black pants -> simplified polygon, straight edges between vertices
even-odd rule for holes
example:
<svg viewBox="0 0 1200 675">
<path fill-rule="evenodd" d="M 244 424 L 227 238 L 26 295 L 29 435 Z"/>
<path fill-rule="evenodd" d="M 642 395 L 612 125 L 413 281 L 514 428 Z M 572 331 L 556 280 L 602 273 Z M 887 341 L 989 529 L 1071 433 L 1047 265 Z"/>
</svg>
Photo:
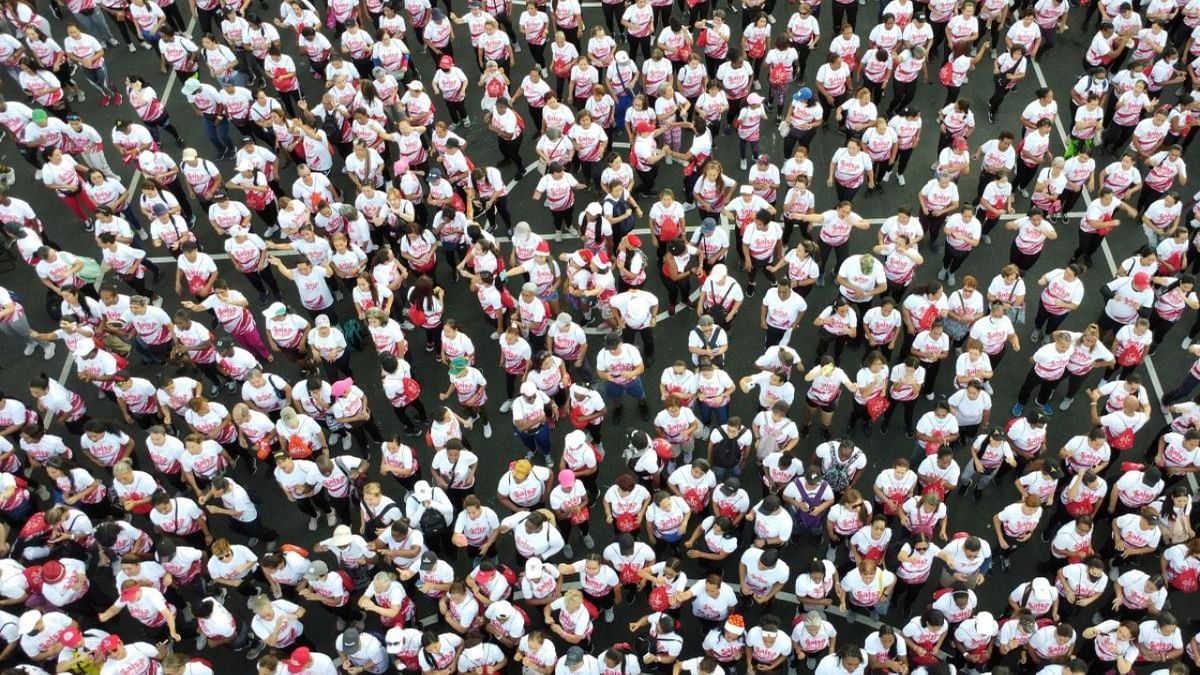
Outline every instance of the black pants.
<svg viewBox="0 0 1200 675">
<path fill-rule="evenodd" d="M 1039 405 L 1044 405 L 1048 403 L 1061 379 L 1055 380 L 1047 380 L 1043 378 L 1031 367 L 1018 393 L 1017 401 L 1023 405 L 1027 402 L 1034 389 L 1038 388 L 1038 394 L 1035 400 Z"/>
<path fill-rule="evenodd" d="M 629 344 L 633 344 L 636 337 L 640 336 L 642 341 L 642 353 L 645 359 L 649 359 L 653 358 L 655 348 L 654 329 L 651 327 L 640 329 L 636 329 L 625 327 L 622 331 L 622 341 Z"/>
<path fill-rule="evenodd" d="M 906 401 L 898 401 L 892 398 L 891 403 L 883 418 L 882 425 L 887 426 L 890 422 L 892 416 L 895 412 L 897 408 L 903 408 L 904 412 L 904 420 L 906 432 L 911 433 L 915 430 L 914 424 L 915 408 L 917 400 L 916 398 Z"/>
</svg>

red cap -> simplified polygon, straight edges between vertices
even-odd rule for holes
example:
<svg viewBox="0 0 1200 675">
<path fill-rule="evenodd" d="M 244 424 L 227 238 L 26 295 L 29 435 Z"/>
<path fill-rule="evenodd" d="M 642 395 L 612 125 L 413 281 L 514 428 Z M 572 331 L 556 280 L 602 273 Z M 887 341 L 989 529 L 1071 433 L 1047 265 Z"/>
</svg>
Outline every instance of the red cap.
<svg viewBox="0 0 1200 675">
<path fill-rule="evenodd" d="M 111 634 L 101 640 L 97 648 L 98 655 L 107 655 L 115 651 L 123 646 L 122 640 L 119 635 Z"/>
<path fill-rule="evenodd" d="M 67 648 L 76 648 L 82 641 L 82 635 L 79 629 L 74 626 L 69 626 L 59 633 L 59 639 Z"/>
<path fill-rule="evenodd" d="M 577 253 L 585 262 L 590 263 L 592 260 L 594 255 L 592 251 L 587 249 L 580 249 Z"/>
<path fill-rule="evenodd" d="M 1133 275 L 1132 281 L 1134 288 L 1140 291 L 1148 288 L 1151 279 L 1149 274 L 1145 272 L 1139 272 Z"/>
<path fill-rule="evenodd" d="M 601 251 L 594 256 L 594 260 L 595 264 L 602 268 L 607 268 L 610 264 L 610 259 L 608 253 L 605 251 Z"/>
<path fill-rule="evenodd" d="M 549 255 L 550 251 L 549 245 L 547 241 L 543 240 L 539 242 L 536 248 L 536 253 L 546 254 Z"/>
<path fill-rule="evenodd" d="M 299 673 L 304 671 L 311 661 L 311 653 L 308 647 L 298 647 L 292 653 L 290 657 L 286 662 L 287 668 L 290 673 Z"/>
<path fill-rule="evenodd" d="M 630 234 L 626 236 L 626 240 L 631 247 L 639 248 L 642 246 L 642 242 L 639 236 L 635 234 Z"/>
<path fill-rule="evenodd" d="M 59 560 L 50 560 L 42 565 L 41 572 L 43 582 L 53 584 L 57 583 L 65 577 L 65 567 Z"/>
<path fill-rule="evenodd" d="M 446 68 L 450 67 L 454 65 L 454 60 L 452 56 L 448 55 L 443 55 L 439 60 L 439 67 Z"/>
</svg>

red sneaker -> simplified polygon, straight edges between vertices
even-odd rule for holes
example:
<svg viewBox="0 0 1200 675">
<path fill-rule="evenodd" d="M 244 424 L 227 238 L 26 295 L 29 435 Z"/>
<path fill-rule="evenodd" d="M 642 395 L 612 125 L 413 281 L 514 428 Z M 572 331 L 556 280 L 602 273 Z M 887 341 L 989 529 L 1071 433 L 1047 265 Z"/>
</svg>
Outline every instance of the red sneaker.
<svg viewBox="0 0 1200 675">
<path fill-rule="evenodd" d="M 111 99 L 108 95 L 102 95 L 100 101 L 100 106 L 106 107 L 110 105 Z"/>
<path fill-rule="evenodd" d="M 122 105 L 123 101 L 124 101 L 123 96 L 119 93 L 115 93 L 113 99 L 113 104 L 118 106 Z"/>
</svg>

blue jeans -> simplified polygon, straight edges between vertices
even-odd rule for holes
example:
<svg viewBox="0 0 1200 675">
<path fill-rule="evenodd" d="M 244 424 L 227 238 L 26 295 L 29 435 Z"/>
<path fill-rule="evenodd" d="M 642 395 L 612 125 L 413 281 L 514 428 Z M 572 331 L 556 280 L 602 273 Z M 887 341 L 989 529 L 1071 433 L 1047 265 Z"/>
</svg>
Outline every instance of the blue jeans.
<svg viewBox="0 0 1200 675">
<path fill-rule="evenodd" d="M 695 407 L 695 412 L 697 417 L 705 427 L 712 428 L 723 425 L 728 421 L 729 415 L 729 404 L 717 407 L 708 406 L 698 402 Z"/>
<path fill-rule="evenodd" d="M 723 483 L 726 478 L 731 477 L 741 478 L 743 471 L 742 466 L 737 466 L 728 468 L 713 466 L 711 468 L 715 476 L 718 483 Z"/>
<path fill-rule="evenodd" d="M 221 118 L 219 121 L 206 114 L 203 119 L 206 135 L 216 150 L 219 155 L 231 154 L 236 152 L 236 147 L 232 141 L 229 134 L 230 124 L 227 118 Z"/>
<path fill-rule="evenodd" d="M 531 432 L 523 432 L 516 429 L 516 434 L 526 448 L 531 452 L 535 452 L 539 451 L 544 455 L 549 456 L 551 452 L 551 442 L 549 425 L 544 424 Z"/>
<path fill-rule="evenodd" d="M 628 395 L 636 400 L 640 401 L 645 399 L 645 392 L 640 378 L 636 378 L 624 385 L 609 381 L 606 386 L 605 393 L 606 398 L 613 401 L 618 401 L 624 395 Z"/>
</svg>

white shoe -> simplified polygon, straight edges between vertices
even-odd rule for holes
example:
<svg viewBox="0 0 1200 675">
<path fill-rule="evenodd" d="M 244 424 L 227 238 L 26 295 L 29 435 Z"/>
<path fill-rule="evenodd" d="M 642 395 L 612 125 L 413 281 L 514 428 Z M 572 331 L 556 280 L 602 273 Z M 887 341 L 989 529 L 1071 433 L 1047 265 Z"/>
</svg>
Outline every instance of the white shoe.
<svg viewBox="0 0 1200 675">
<path fill-rule="evenodd" d="M 136 53 L 137 49 L 136 45 L 132 43 L 131 43 L 127 45 L 128 51 L 131 53 Z"/>
<path fill-rule="evenodd" d="M 568 559 L 574 559 L 574 552 L 572 547 L 570 544 L 566 544 L 562 550 L 563 555 Z"/>
<path fill-rule="evenodd" d="M 519 43 L 515 44 L 514 45 L 514 53 L 518 53 L 517 54 L 522 53 L 522 48 Z"/>
<path fill-rule="evenodd" d="M 946 279 L 948 287 L 953 287 L 957 284 L 956 276 L 952 273 L 948 273 Z"/>
<path fill-rule="evenodd" d="M 1067 397 L 1062 400 L 1059 405 L 1059 409 L 1062 411 L 1067 411 L 1071 406 L 1073 402 L 1073 397 Z"/>
<path fill-rule="evenodd" d="M 272 237 L 280 231 L 280 228 L 276 225 L 272 225 L 264 232 L 263 237 L 264 239 L 268 239 Z"/>
<path fill-rule="evenodd" d="M 333 527 L 337 525 L 337 519 L 336 514 L 332 511 L 326 514 L 325 520 L 328 527 Z"/>
<path fill-rule="evenodd" d="M 935 396 L 935 392 L 930 392 L 926 394 L 925 398 L 930 401 L 934 400 Z"/>
<path fill-rule="evenodd" d="M 335 445 L 340 441 L 341 435 L 338 431 L 334 431 L 330 433 L 327 440 L 330 446 Z"/>
<path fill-rule="evenodd" d="M 483 426 L 483 434 L 485 438 L 491 438 L 493 434 L 492 428 L 489 422 Z"/>
<path fill-rule="evenodd" d="M 945 281 L 947 277 L 947 272 L 945 268 L 940 268 L 937 274 L 937 279 L 941 281 Z"/>
<path fill-rule="evenodd" d="M 463 127 L 466 128 L 470 128 L 472 125 L 471 118 L 469 117 L 465 117 L 462 122 Z"/>
<path fill-rule="evenodd" d="M 37 347 L 37 342 L 33 341 L 29 341 L 26 345 L 23 351 L 24 356 L 28 357 L 33 354 Z"/>
<path fill-rule="evenodd" d="M 755 91 L 760 91 L 761 89 L 761 82 L 757 80 L 755 80 L 753 84 L 753 87 Z"/>
<path fill-rule="evenodd" d="M 36 171 L 35 172 L 35 180 L 41 180 L 42 175 L 42 171 L 40 169 Z"/>
<path fill-rule="evenodd" d="M 43 343 L 43 358 L 48 361 L 53 359 L 55 355 L 56 351 L 56 344 L 51 342 Z"/>
<path fill-rule="evenodd" d="M 774 25 L 776 22 L 776 18 L 772 15 L 768 15 L 768 20 L 771 25 Z"/>
<path fill-rule="evenodd" d="M 156 296 L 152 303 L 155 307 L 161 307 L 163 302 L 163 297 L 161 296 Z"/>
<path fill-rule="evenodd" d="M 898 174 L 896 178 L 897 178 L 897 183 L 901 186 L 905 186 L 906 182 L 905 178 L 903 174 Z"/>
<path fill-rule="evenodd" d="M 556 242 L 562 241 L 561 240 L 561 234 L 557 231 L 556 231 L 551 235 L 551 239 Z"/>
<path fill-rule="evenodd" d="M 696 205 L 693 203 L 684 203 L 683 207 L 684 213 L 692 211 L 696 209 Z"/>
<path fill-rule="evenodd" d="M 195 641 L 195 647 L 197 651 L 202 650 L 207 646 L 207 639 L 205 635 L 201 633 L 196 636 Z"/>
<path fill-rule="evenodd" d="M 511 410 L 512 404 L 512 400 L 506 400 L 501 404 L 499 409 L 501 413 L 507 413 Z"/>
<path fill-rule="evenodd" d="M 349 451 L 351 448 L 352 438 L 349 432 L 348 432 L 342 437 L 341 441 L 342 449 L 345 451 Z"/>
<path fill-rule="evenodd" d="M 86 93 L 81 90 L 77 92 L 75 100 L 78 102 L 86 102 Z"/>
<path fill-rule="evenodd" d="M 341 290 L 337 290 L 334 294 L 335 296 L 335 300 L 340 302 L 344 299 L 344 295 L 342 291 Z"/>
<path fill-rule="evenodd" d="M 892 172 L 889 170 L 888 172 L 887 170 L 881 180 L 882 183 L 886 183 L 890 182 L 890 177 L 891 179 Z"/>
<path fill-rule="evenodd" d="M 501 335 L 497 332 L 493 331 L 490 335 L 489 338 L 494 341 L 499 339 Z"/>
<path fill-rule="evenodd" d="M 1192 338 L 1186 336 L 1181 342 L 1181 349 L 1185 350 L 1189 348 L 1192 343 Z"/>
<path fill-rule="evenodd" d="M 991 245 L 992 243 L 991 237 L 988 235 L 983 235 L 982 240 L 985 245 Z"/>
<path fill-rule="evenodd" d="M 143 229 L 138 229 L 138 235 L 141 240 L 145 241 L 149 239 L 148 233 Z"/>
<path fill-rule="evenodd" d="M 113 47 L 118 47 L 121 43 L 114 37 L 110 37 L 107 41 L 108 46 Z"/>
<path fill-rule="evenodd" d="M 148 42 L 142 41 L 140 44 L 143 49 L 148 51 L 152 49 L 152 47 Z"/>
<path fill-rule="evenodd" d="M 585 546 L 589 551 L 595 548 L 595 542 L 590 534 L 583 537 L 583 542 Z"/>
<path fill-rule="evenodd" d="M 315 517 L 310 518 L 308 525 L 308 530 L 313 532 L 317 531 L 319 526 L 318 519 Z"/>
<path fill-rule="evenodd" d="M 744 171 L 745 170 L 747 169 L 747 163 L 745 159 L 743 158 L 744 159 L 740 159 L 739 164 L 740 169 Z"/>
<path fill-rule="evenodd" d="M 1107 379 L 1103 378 L 1099 381 L 1099 382 L 1097 386 L 1099 389 L 1099 387 L 1103 387 L 1108 383 Z"/>
<path fill-rule="evenodd" d="M 604 610 L 604 619 L 606 623 L 612 623 L 614 619 L 614 610 L 611 608 Z"/>
</svg>

